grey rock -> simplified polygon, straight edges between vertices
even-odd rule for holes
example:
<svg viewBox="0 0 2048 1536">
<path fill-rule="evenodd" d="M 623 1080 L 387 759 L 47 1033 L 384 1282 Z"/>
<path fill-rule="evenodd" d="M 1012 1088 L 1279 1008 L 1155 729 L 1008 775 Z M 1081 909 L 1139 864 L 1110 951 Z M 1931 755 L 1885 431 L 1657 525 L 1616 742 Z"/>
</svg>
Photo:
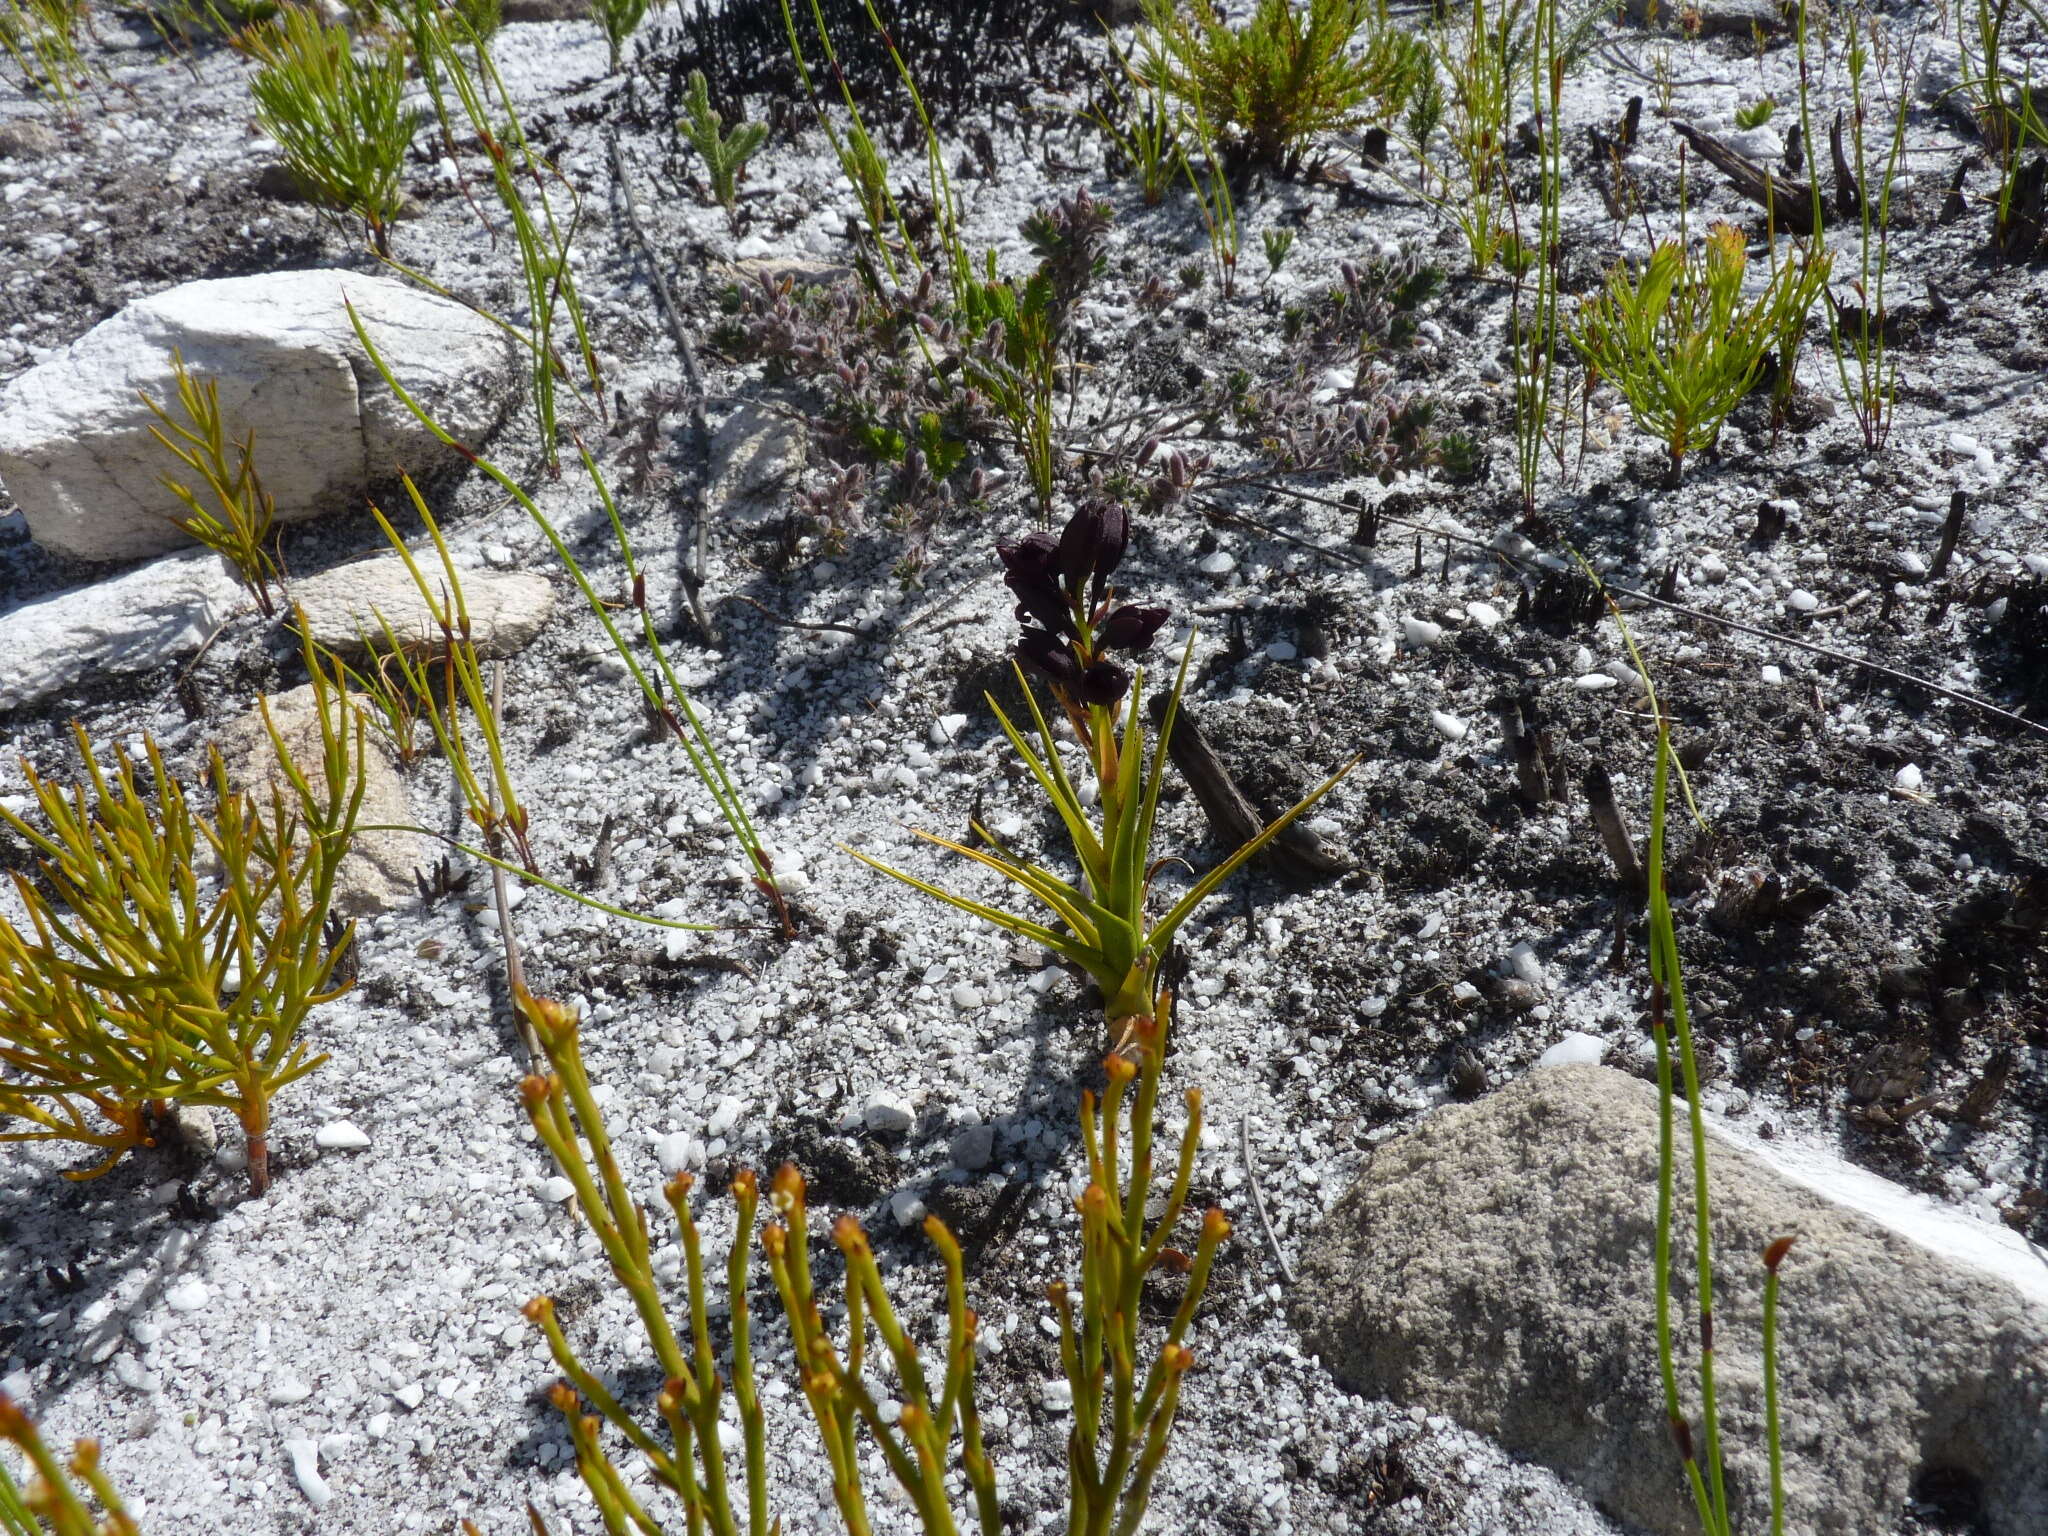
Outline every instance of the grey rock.
<svg viewBox="0 0 2048 1536">
<path fill-rule="evenodd" d="M 504 0 L 501 9 L 502 20 L 507 23 L 531 23 L 575 20 L 590 14 L 589 0 Z"/>
<path fill-rule="evenodd" d="M 995 1140 L 995 1127 L 989 1124 L 977 1124 L 959 1127 L 950 1138 L 950 1156 L 954 1166 L 968 1172 L 979 1172 L 987 1168 L 993 1159 Z"/>
<path fill-rule="evenodd" d="M 44 122 L 31 117 L 0 123 L 0 159 L 41 160 L 57 153 L 61 145 L 58 135 Z"/>
<path fill-rule="evenodd" d="M 1538 1071 L 1476 1104 L 1446 1107 L 1376 1151 L 1308 1245 L 1294 1312 L 1309 1344 L 1347 1387 L 1446 1414 L 1571 1477 L 1609 1512 L 1659 1534 L 1698 1529 L 1664 1416 L 1656 1362 L 1652 1272 L 1658 1131 L 1655 1088 L 1611 1069 L 1579 1065 Z M 1990 1529 L 2001 1536 L 2048 1531 L 2048 1277 L 2040 1254 L 2010 1233 L 1924 1201 L 1851 1167 L 1779 1168 L 1716 1133 L 1709 1160 L 1716 1243 L 1716 1341 L 1724 1446 L 1738 1530 L 1768 1528 L 1760 1337 L 1761 1251 L 1780 1235 L 1798 1238 L 1782 1270 L 1780 1349 L 1788 1529 L 1837 1536 L 1893 1530 L 1916 1479 L 1939 1468 L 1980 1480 Z M 1676 1249 L 1673 1317 L 1695 1313 L 1689 1244 Z M 1683 1398 L 1698 1424 L 1692 1329 L 1680 1329 Z M 1682 1149 L 1678 1230 L 1691 1231 L 1688 1160 Z"/>
<path fill-rule="evenodd" d="M 516 398 L 514 340 L 464 306 L 382 276 L 321 269 L 192 282 L 132 303 L 0 392 L 0 474 L 39 543 L 83 559 L 124 559 L 176 549 L 191 542 L 172 522 L 182 510 L 162 479 L 176 464 L 150 431 L 156 420 L 139 397 L 144 394 L 176 411 L 174 352 L 199 376 L 217 381 L 227 431 L 235 442 L 254 431 L 256 465 L 284 523 L 359 507 L 367 490 L 405 470 L 425 482 L 462 470 L 467 460 L 425 430 L 374 370 L 350 323 L 344 300 L 352 302 L 395 377 L 449 433 L 472 446 L 489 436 Z"/>
<path fill-rule="evenodd" d="M 786 415 L 749 402 L 735 411 L 717 431 L 711 449 L 710 504 L 719 515 L 745 523 L 758 521 L 780 509 L 781 494 L 802 470 L 808 454 L 808 435 L 802 424 Z"/>
<path fill-rule="evenodd" d="M 420 834 L 409 830 L 359 830 L 337 874 L 334 909 L 349 916 L 395 909 L 416 895 L 413 871 L 425 862 Z M 358 818 L 358 828 L 410 828 L 414 822 L 394 753 L 375 732 L 365 731 L 362 764 L 364 787 Z M 218 742 L 232 786 L 268 793 L 265 784 L 286 785 L 259 709 L 227 725 Z M 321 748 L 320 725 L 310 684 L 268 699 L 271 722 L 302 772 L 317 772 Z M 353 701 L 367 709 L 367 701 Z"/>
<path fill-rule="evenodd" d="M 401 644 L 411 650 L 439 643 L 440 629 L 404 562 L 396 554 L 348 563 L 293 583 L 290 596 L 304 611 L 314 640 L 333 650 L 360 653 L 363 635 L 382 642 L 381 618 Z M 490 658 L 514 655 L 537 637 L 553 611 L 553 588 L 540 574 L 457 568 L 457 576 L 471 624 L 471 638 L 480 656 Z M 420 569 L 439 594 L 444 578 L 438 560 L 430 557 L 420 562 Z"/>
<path fill-rule="evenodd" d="M 1622 13 L 1626 20 L 1639 25 L 1645 24 L 1653 8 L 1659 25 L 1663 27 L 1677 26 L 1682 12 L 1690 10 L 1698 14 L 1700 35 L 1704 37 L 1729 36 L 1746 39 L 1752 36 L 1753 28 L 1761 27 L 1768 36 L 1786 31 L 1787 23 L 1783 8 L 1773 0 L 1689 0 L 1625 0 Z"/>
<path fill-rule="evenodd" d="M 209 551 L 161 559 L 90 586 L 65 591 L 0 610 L 0 711 L 38 703 L 100 673 L 145 671 L 196 653 L 215 628 L 250 600 L 224 563 Z"/>
</svg>

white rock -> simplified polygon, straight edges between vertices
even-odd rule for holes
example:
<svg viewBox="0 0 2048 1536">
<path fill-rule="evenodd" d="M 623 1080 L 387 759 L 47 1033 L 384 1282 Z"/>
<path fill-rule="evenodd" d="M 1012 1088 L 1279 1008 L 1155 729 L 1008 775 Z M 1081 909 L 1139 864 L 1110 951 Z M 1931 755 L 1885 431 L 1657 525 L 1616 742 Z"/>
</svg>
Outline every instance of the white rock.
<svg viewBox="0 0 2048 1536">
<path fill-rule="evenodd" d="M 986 1123 L 960 1127 L 950 1138 L 950 1156 L 954 1166 L 966 1172 L 979 1172 L 987 1168 L 993 1160 L 995 1141 L 995 1127 Z"/>
<path fill-rule="evenodd" d="M 1784 677 L 1782 669 L 1774 664 L 1767 664 L 1760 669 L 1760 678 L 1767 685 L 1776 686 L 1783 683 Z"/>
<path fill-rule="evenodd" d="M 916 1190 L 905 1189 L 896 1191 L 889 1197 L 889 1204 L 892 1215 L 900 1227 L 909 1228 L 921 1223 L 926 1213 L 926 1205 Z"/>
<path fill-rule="evenodd" d="M 664 1174 L 672 1177 L 686 1170 L 691 1164 L 690 1152 L 693 1139 L 687 1133 L 678 1132 L 665 1135 L 656 1143 L 655 1152 L 658 1165 Z"/>
<path fill-rule="evenodd" d="M 370 1416 L 366 1424 L 366 1432 L 371 1440 L 381 1440 L 389 1433 L 393 1420 L 392 1415 L 387 1411 L 380 1410 Z"/>
<path fill-rule="evenodd" d="M 1433 710 L 1430 714 L 1430 721 L 1435 730 L 1448 741 L 1455 742 L 1463 740 L 1469 731 L 1468 722 L 1446 712 Z"/>
<path fill-rule="evenodd" d="M 333 1491 L 320 1474 L 318 1466 L 318 1447 L 314 1441 L 303 1437 L 285 1440 L 285 1449 L 291 1461 L 295 1479 L 307 1500 L 316 1509 L 324 1508 L 332 1499 Z"/>
<path fill-rule="evenodd" d="M 1482 629 L 1490 629 L 1496 627 L 1503 622 L 1503 613 L 1493 605 L 1482 601 L 1476 601 L 1467 605 L 1467 612 L 1470 619 Z"/>
<path fill-rule="evenodd" d="M 1291 642 L 1283 640 L 1274 642 L 1266 648 L 1266 654 L 1269 659 L 1278 662 L 1294 661 L 1298 655 L 1297 647 Z"/>
<path fill-rule="evenodd" d="M 968 716 L 964 714 L 946 714 L 935 720 L 928 734 L 931 744 L 938 746 L 949 745 L 957 739 L 968 723 Z"/>
<path fill-rule="evenodd" d="M 744 1101 L 735 1096 L 727 1095 L 720 1098 L 707 1124 L 707 1134 L 713 1138 L 725 1136 L 737 1123 L 744 1109 Z"/>
<path fill-rule="evenodd" d="M 1617 680 L 1604 672 L 1592 672 L 1577 677 L 1574 681 L 1574 686 L 1578 691 L 1591 693 L 1611 690 L 1617 686 Z"/>
<path fill-rule="evenodd" d="M 1717 555 L 1710 552 L 1700 558 L 1697 567 L 1698 575 L 1703 582 L 1718 582 L 1724 580 L 1729 573 L 1729 566 Z"/>
<path fill-rule="evenodd" d="M 1403 617 L 1402 622 L 1403 642 L 1412 648 L 1423 649 L 1434 647 L 1441 639 L 1443 632 L 1442 626 L 1433 622 L 1412 617 Z"/>
<path fill-rule="evenodd" d="M 556 1175 L 548 1178 L 543 1182 L 540 1193 L 543 1199 L 551 1203 L 563 1203 L 570 1199 L 575 1191 L 573 1183 L 566 1176 Z"/>
<path fill-rule="evenodd" d="M 1226 551 L 1218 550 L 1203 558 L 1199 563 L 1198 569 L 1204 574 L 1214 577 L 1226 576 L 1236 567 L 1235 557 Z"/>
<path fill-rule="evenodd" d="M 174 463 L 148 430 L 155 422 L 138 391 L 177 411 L 173 351 L 201 378 L 216 380 L 228 437 L 237 442 L 254 430 L 256 463 L 280 521 L 290 523 L 337 510 L 357 511 L 365 491 L 403 467 L 420 480 L 458 469 L 465 460 L 426 431 L 376 374 L 351 327 L 343 298 L 353 301 L 373 341 L 399 381 L 445 429 L 473 447 L 487 437 L 518 397 L 513 339 L 466 307 L 386 276 L 317 268 L 193 282 L 138 300 L 17 380 L 0 396 L 0 474 L 39 543 L 85 559 L 123 559 L 175 549 L 190 541 L 167 520 L 183 510 L 160 478 Z"/>
<path fill-rule="evenodd" d="M 878 1090 L 868 1100 L 863 1111 L 863 1122 L 868 1130 L 877 1134 L 901 1134 L 909 1131 L 916 1121 L 913 1108 L 907 1099 Z"/>
<path fill-rule="evenodd" d="M 963 981 L 954 985 L 949 992 L 951 1000 L 956 1009 L 965 1012 L 977 1010 L 985 1004 L 981 989 L 971 983 Z"/>
<path fill-rule="evenodd" d="M 328 648 L 352 654 L 361 652 L 364 636 L 383 645 L 385 624 L 403 647 L 414 651 L 439 645 L 441 631 L 404 562 L 395 554 L 347 563 L 293 582 L 291 596 L 305 611 L 313 638 Z M 552 612 L 555 597 L 549 581 L 540 574 L 458 568 L 456 574 L 471 623 L 470 635 L 480 657 L 495 658 L 517 654 L 541 632 Z M 418 563 L 438 601 L 446 602 L 453 617 L 453 597 L 444 594 L 445 573 L 432 555 Z"/>
<path fill-rule="evenodd" d="M 1819 609 L 1820 601 L 1816 595 L 1803 589 L 1794 589 L 1788 596 L 1786 600 L 1787 607 L 1796 612 L 1811 613 Z"/>
<path fill-rule="evenodd" d="M 251 600 L 222 561 L 208 551 L 163 559 L 104 581 L 0 609 L 0 709 L 14 709 L 42 701 L 80 679 L 105 671 L 139 671 L 158 667 L 196 651 L 216 627 Z"/>
<path fill-rule="evenodd" d="M 1041 1388 L 1041 1403 L 1047 1411 L 1055 1413 L 1070 1412 L 1072 1405 L 1072 1386 L 1066 1379 L 1062 1377 L 1045 1380 Z"/>
<path fill-rule="evenodd" d="M 181 1313 L 199 1312 L 209 1304 L 210 1294 L 205 1284 L 195 1277 L 178 1283 L 165 1293 L 164 1302 L 171 1310 Z"/>
<path fill-rule="evenodd" d="M 1578 1031 L 1567 1033 L 1541 1054 L 1536 1063 L 1539 1068 L 1579 1065 L 1598 1065 L 1606 1049 L 1606 1043 L 1598 1037 Z"/>
<path fill-rule="evenodd" d="M 417 1410 L 424 1401 L 425 1389 L 422 1383 L 414 1382 L 402 1386 L 394 1391 L 393 1397 L 408 1410 Z"/>
<path fill-rule="evenodd" d="M 345 1119 L 330 1122 L 319 1127 L 315 1134 L 316 1145 L 327 1150 L 357 1151 L 369 1148 L 372 1139 L 351 1121 Z"/>
<path fill-rule="evenodd" d="M 313 1388 L 298 1377 L 286 1375 L 275 1380 L 267 1394 L 267 1400 L 271 1406 L 290 1406 L 304 1401 L 312 1396 Z"/>
<path fill-rule="evenodd" d="M 1915 792 L 1921 789 L 1924 781 L 1922 771 L 1917 765 L 1909 763 L 1898 769 L 1893 778 L 1894 785 L 1901 790 L 1908 792 Z"/>
</svg>

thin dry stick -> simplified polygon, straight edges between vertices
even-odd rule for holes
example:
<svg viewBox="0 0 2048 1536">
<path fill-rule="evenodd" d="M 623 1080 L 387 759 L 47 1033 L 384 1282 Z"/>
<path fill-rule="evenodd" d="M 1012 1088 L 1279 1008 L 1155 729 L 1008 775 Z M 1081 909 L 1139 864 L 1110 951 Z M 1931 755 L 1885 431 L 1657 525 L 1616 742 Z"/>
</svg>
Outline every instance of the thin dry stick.
<svg viewBox="0 0 2048 1536">
<path fill-rule="evenodd" d="M 709 472 L 711 437 L 705 412 L 706 386 L 691 338 L 641 220 L 627 161 L 616 134 L 608 141 L 616 185 L 621 193 L 628 228 L 649 273 L 653 290 L 683 367 L 691 395 L 688 415 L 703 471 L 693 481 L 691 500 L 695 525 L 692 567 L 683 594 L 695 623 L 708 640 L 715 635 L 700 595 L 708 569 L 708 508 L 702 475 Z"/>
<path fill-rule="evenodd" d="M 1268 1246 L 1285 1284 L 1290 1287 L 1294 1284 L 1294 1275 L 1267 1215 L 1252 1154 L 1249 1133 L 1249 1112 L 1245 1111 L 1240 1118 L 1241 1153 L 1254 1212 L 1266 1237 Z"/>
<path fill-rule="evenodd" d="M 1851 666 L 1918 688 L 2035 733 L 2048 736 L 2048 723 L 2031 720 L 1990 702 L 1868 658 L 1745 623 L 1602 579 L 1607 590 L 1622 598 Z M 1207 497 L 1196 496 L 1211 517 L 1235 523 L 1342 563 L 1364 568 L 1374 563 L 1341 549 L 1318 544 Z M 1480 550 L 1523 572 L 1529 565 L 1479 537 L 1455 533 L 1389 514 L 1380 514 L 1381 525 L 1407 528 Z M 1232 482 L 1247 489 L 1263 491 L 1330 508 L 1353 512 L 1357 509 L 1335 499 L 1272 483 L 1243 479 Z"/>
<path fill-rule="evenodd" d="M 494 903 L 507 969 L 507 982 L 510 995 L 516 999 L 526 991 L 522 960 L 513 924 L 509 893 L 509 876 L 500 862 L 491 864 Z M 530 1022 L 515 1005 L 514 1018 L 533 1071 L 545 1074 L 547 1059 Z M 502 689 L 504 663 L 495 660 L 492 664 L 491 693 L 492 731 L 497 734 L 502 716 Z M 494 815 L 498 809 L 494 783 L 486 782 L 487 807 Z"/>
</svg>

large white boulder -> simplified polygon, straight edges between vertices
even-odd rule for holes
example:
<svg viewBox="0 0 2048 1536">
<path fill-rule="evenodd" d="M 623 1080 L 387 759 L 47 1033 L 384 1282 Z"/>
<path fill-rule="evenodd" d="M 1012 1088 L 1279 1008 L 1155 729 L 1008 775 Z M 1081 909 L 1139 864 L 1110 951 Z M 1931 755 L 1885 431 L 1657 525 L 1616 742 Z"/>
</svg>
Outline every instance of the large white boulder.
<svg viewBox="0 0 2048 1536">
<path fill-rule="evenodd" d="M 51 550 L 86 559 L 125 559 L 171 550 L 189 542 L 170 520 L 182 510 L 161 479 L 178 465 L 150 433 L 154 418 L 138 396 L 143 392 L 177 413 L 173 353 L 195 374 L 216 380 L 229 434 L 237 441 L 254 429 L 256 466 L 283 522 L 359 505 L 365 489 L 406 469 L 417 480 L 429 480 L 465 462 L 423 428 L 377 374 L 351 327 L 344 300 L 353 302 L 381 355 L 407 390 L 455 437 L 473 446 L 495 429 L 517 396 L 513 339 L 465 307 L 384 276 L 318 269 L 191 282 L 133 303 L 0 392 L 0 475 L 36 539 Z"/>
</svg>

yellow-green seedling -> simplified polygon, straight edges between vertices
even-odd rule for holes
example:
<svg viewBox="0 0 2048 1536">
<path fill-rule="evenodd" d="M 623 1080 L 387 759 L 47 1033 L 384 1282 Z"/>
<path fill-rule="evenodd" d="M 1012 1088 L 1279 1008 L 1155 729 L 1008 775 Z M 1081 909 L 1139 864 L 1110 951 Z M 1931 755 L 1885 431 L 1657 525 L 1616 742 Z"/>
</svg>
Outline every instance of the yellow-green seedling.
<svg viewBox="0 0 2048 1536">
<path fill-rule="evenodd" d="M 739 1215 L 726 1269 L 733 1353 L 731 1379 L 745 1441 L 743 1483 L 736 1496 L 718 1431 L 725 1383 L 711 1337 L 700 1233 L 688 1203 L 694 1180 L 683 1174 L 663 1186 L 683 1252 L 689 1317 L 687 1350 L 663 1304 L 648 1223 L 625 1182 L 582 1061 L 574 1011 L 521 990 L 515 1000 L 547 1058 L 549 1073 L 528 1075 L 520 1084 L 521 1101 L 538 1135 L 575 1191 L 577 1203 L 632 1304 L 665 1382 L 655 1404 L 667 1436 L 647 1427 L 578 1359 L 545 1295 L 526 1304 L 525 1314 L 545 1335 L 563 1380 L 554 1397 L 568 1421 L 582 1475 L 610 1530 L 660 1530 L 617 1472 L 599 1438 L 601 1423 L 611 1425 L 644 1457 L 655 1480 L 684 1505 L 689 1531 L 734 1536 L 743 1528 L 752 1536 L 767 1536 L 764 1423 L 754 1381 L 747 1296 L 748 1265 L 758 1194 L 753 1175 L 744 1172 L 732 1185 Z"/>
<path fill-rule="evenodd" d="M 723 132 L 722 116 L 711 106 L 707 80 L 700 70 L 690 71 L 683 118 L 678 121 L 678 131 L 703 160 L 715 200 L 732 215 L 737 201 L 737 180 L 749 161 L 765 142 L 768 134 L 767 125 L 742 121 L 735 124 L 730 133 Z"/>
<path fill-rule="evenodd" d="M 0 1111 L 28 1122 L 28 1129 L 0 1131 L 0 1141 L 73 1141 L 105 1154 L 82 1178 L 104 1173 L 131 1148 L 153 1144 L 157 1122 L 170 1102 L 231 1109 L 245 1133 L 252 1192 L 267 1190 L 271 1100 L 324 1062 L 299 1037 L 308 1013 L 349 989 L 336 970 L 353 941 L 353 924 L 334 936 L 327 927 L 338 871 L 353 835 L 363 794 L 363 728 L 335 675 L 307 645 L 321 760 L 302 767 L 264 703 L 261 714 L 278 769 L 263 793 L 233 787 L 218 750 L 209 757 L 214 813 L 203 813 L 149 740 L 146 779 L 118 747 L 108 769 L 82 726 L 73 727 L 88 781 L 65 787 L 24 766 L 41 827 L 0 805 L 0 817 L 36 856 L 38 879 L 14 875 L 28 930 L 0 918 Z"/>
<path fill-rule="evenodd" d="M 978 1319 L 965 1302 L 963 1251 L 943 1222 L 928 1215 L 923 1228 L 946 1268 L 948 1337 L 944 1358 L 933 1373 L 894 1311 L 866 1233 L 851 1215 L 840 1215 L 830 1233 L 845 1265 L 843 1300 L 847 1326 L 844 1348 L 834 1340 L 818 1304 L 810 1262 L 805 1183 L 795 1167 L 786 1164 L 775 1176 L 770 1200 L 780 1219 L 763 1228 L 762 1243 L 792 1333 L 801 1385 L 831 1460 L 835 1501 L 847 1531 L 864 1536 L 870 1529 L 862 1481 L 860 1447 L 864 1436 L 876 1446 L 927 1536 L 956 1536 L 961 1527 L 946 1486 L 957 1435 L 959 1470 L 972 1497 L 974 1524 L 984 1536 L 999 1536 L 1002 1529 L 993 1465 L 985 1449 L 973 1383 Z M 864 1371 L 893 1370 L 895 1422 L 870 1390 Z M 870 1326 L 888 1359 L 866 1364 Z"/>
<path fill-rule="evenodd" d="M 1059 1319 L 1063 1368 L 1073 1394 L 1073 1422 L 1069 1435 L 1070 1530 L 1076 1536 L 1108 1536 L 1135 1531 L 1143 1521 L 1153 1482 L 1167 1449 L 1181 1383 L 1194 1360 L 1183 1340 L 1206 1288 L 1217 1251 L 1232 1229 L 1220 1208 L 1206 1211 L 1193 1257 L 1169 1246 L 1190 1192 L 1200 1132 L 1202 1100 L 1199 1090 L 1189 1090 L 1174 1177 L 1156 1223 L 1146 1223 L 1154 1176 L 1154 1126 L 1169 1029 L 1170 999 L 1162 997 L 1155 1013 L 1130 1021 L 1127 1041 L 1104 1062 L 1107 1083 L 1102 1098 L 1084 1092 L 1080 1119 L 1090 1179 L 1077 1203 L 1082 1225 L 1081 1291 L 1057 1282 L 1048 1292 Z M 1188 1278 L 1176 1311 L 1149 1365 L 1145 1365 L 1139 1330 L 1142 1291 L 1147 1278 L 1167 1266 L 1185 1271 Z"/>
<path fill-rule="evenodd" d="M 1143 75 L 1166 86 L 1210 132 L 1231 138 L 1255 163 L 1277 170 L 1294 170 L 1315 140 L 1371 122 L 1386 123 L 1399 115 L 1430 69 L 1427 45 L 1413 34 L 1389 24 L 1384 0 L 1260 0 L 1243 25 L 1231 27 L 1216 0 L 1143 0 L 1148 28 Z"/>
<path fill-rule="evenodd" d="M 229 441 L 216 379 L 197 379 L 188 371 L 181 353 L 173 351 L 173 366 L 182 421 L 145 393 L 140 398 L 158 421 L 150 433 L 204 488 L 204 496 L 173 473 L 164 474 L 163 482 L 185 509 L 185 516 L 172 519 L 178 528 L 226 560 L 255 599 L 265 617 L 273 617 L 277 609 L 270 589 L 280 575 L 274 552 L 275 500 L 263 487 L 255 466 L 255 435 L 253 428 L 239 443 Z"/>
<path fill-rule="evenodd" d="M 381 728 L 404 758 L 417 720 L 424 719 L 488 851 L 496 859 L 514 858 L 528 873 L 538 873 L 528 840 L 529 813 L 513 784 L 491 692 L 473 639 L 473 626 L 457 568 L 435 518 L 409 476 L 401 476 L 403 487 L 432 541 L 440 565 L 438 576 L 429 576 L 383 512 L 373 504 L 369 510 L 404 564 L 439 637 L 423 648 L 403 641 L 385 614 L 376 613 L 377 632 L 361 635 L 370 662 L 364 671 L 351 673 L 354 684 L 373 702 Z M 480 766 L 472 756 L 463 718 L 465 714 L 482 740 L 486 761 Z"/>
<path fill-rule="evenodd" d="M 976 823 L 977 848 L 921 832 L 922 837 L 998 873 L 1042 906 L 1046 916 L 1030 916 L 970 899 L 853 850 L 861 862 L 1081 966 L 1099 985 L 1112 1027 L 1157 1013 L 1157 974 L 1175 933 L 1202 902 L 1281 830 L 1321 800 L 1351 768 L 1348 763 L 1277 820 L 1206 872 L 1160 917 L 1147 914 L 1153 881 L 1162 863 L 1151 847 L 1168 750 L 1193 648 L 1191 634 L 1156 737 L 1149 741 L 1140 707 L 1144 679 L 1115 658 L 1146 652 L 1168 616 L 1166 608 L 1126 603 L 1110 582 L 1129 540 L 1128 517 L 1121 505 L 1098 496 L 1076 512 L 1059 535 L 1041 531 L 997 547 L 1024 626 L 1013 662 L 1040 745 L 1034 746 L 991 695 L 987 700 L 1004 733 L 1063 824 L 1082 878 L 1078 884 L 1008 850 L 988 829 Z M 1096 791 L 1093 811 L 1074 780 L 1023 669 L 1027 666 L 1045 681 L 1083 748 Z"/>
<path fill-rule="evenodd" d="M 63 1461 L 51 1450 L 26 1412 L 4 1393 L 0 1393 L 0 1442 L 18 1448 L 27 1463 L 27 1486 L 25 1491 L 9 1471 L 5 1457 L 0 1457 L 0 1534 L 12 1536 L 140 1536 L 140 1529 L 100 1464 L 99 1442 L 85 1438 L 74 1443 L 71 1459 Z"/>
<path fill-rule="evenodd" d="M 250 84 L 260 125 L 279 143 L 288 169 L 307 195 L 328 206 L 363 219 L 378 254 L 389 255 L 389 227 L 402 205 L 401 172 L 420 114 L 405 103 L 408 51 L 397 39 L 359 59 L 347 28 L 327 25 L 310 6 L 285 5 L 273 21 L 237 34 L 236 44 L 263 65 Z"/>
<path fill-rule="evenodd" d="M 1741 233 L 1732 225 L 1716 222 L 1695 251 L 1676 240 L 1659 244 L 1637 275 L 1618 262 L 1604 289 L 1583 301 L 1569 339 L 1587 364 L 1623 392 L 1638 426 L 1666 443 L 1670 484 L 1678 483 L 1687 453 L 1712 446 L 1727 415 L 1757 383 L 1766 350 L 1809 311 L 1825 285 L 1830 265 L 1827 253 L 1810 249 L 1777 265 L 1757 295 L 1744 297 L 1748 258 Z"/>
</svg>

